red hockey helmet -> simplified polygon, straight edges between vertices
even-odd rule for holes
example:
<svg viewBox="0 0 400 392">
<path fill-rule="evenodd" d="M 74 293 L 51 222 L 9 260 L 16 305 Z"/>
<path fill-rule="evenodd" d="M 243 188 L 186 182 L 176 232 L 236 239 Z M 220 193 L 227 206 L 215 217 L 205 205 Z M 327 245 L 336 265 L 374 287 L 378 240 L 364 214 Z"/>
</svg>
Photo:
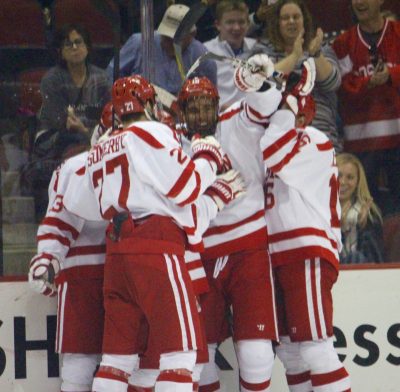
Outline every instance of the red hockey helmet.
<svg viewBox="0 0 400 392">
<path fill-rule="evenodd" d="M 215 99 L 218 104 L 219 100 L 219 95 L 217 90 L 213 83 L 206 77 L 193 77 L 195 78 L 186 80 L 181 89 L 179 93 L 178 98 L 179 105 L 180 105 L 182 109 L 189 99 L 193 97 L 203 96 L 207 96 Z"/>
<path fill-rule="evenodd" d="M 316 110 L 315 102 L 312 96 L 311 95 L 307 95 L 307 96 L 298 97 L 298 112 L 297 116 L 304 116 L 303 123 L 304 121 L 303 126 L 307 126 L 307 125 L 311 124 L 315 116 Z"/>
<path fill-rule="evenodd" d="M 153 106 L 155 102 L 155 91 L 152 85 L 140 75 L 133 75 L 131 76 L 122 78 L 115 81 L 112 90 L 112 101 L 115 112 L 121 119 L 125 114 L 138 113 L 144 113 L 146 104 L 149 100 Z"/>
<path fill-rule="evenodd" d="M 187 80 L 183 85 L 178 96 L 178 104 L 180 108 L 187 133 L 191 137 L 195 134 L 200 134 L 202 137 L 214 134 L 218 120 L 218 113 L 219 95 L 217 89 L 209 79 L 205 77 L 195 77 L 195 78 Z"/>
</svg>

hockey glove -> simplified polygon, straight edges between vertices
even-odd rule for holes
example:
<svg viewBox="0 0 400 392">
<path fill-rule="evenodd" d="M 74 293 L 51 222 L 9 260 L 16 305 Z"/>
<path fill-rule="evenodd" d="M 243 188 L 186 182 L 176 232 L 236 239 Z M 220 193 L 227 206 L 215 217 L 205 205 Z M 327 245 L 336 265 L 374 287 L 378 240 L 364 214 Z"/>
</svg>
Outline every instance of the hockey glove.
<svg viewBox="0 0 400 392">
<path fill-rule="evenodd" d="M 292 86 L 289 79 L 285 93 L 282 100 L 282 103 L 286 104 L 293 112 L 296 116 L 305 105 L 307 100 L 305 98 L 310 95 L 315 85 L 316 71 L 314 58 L 310 58 L 303 62 L 302 68 L 302 72 L 299 80 Z"/>
<path fill-rule="evenodd" d="M 216 181 L 209 187 L 207 189 L 204 194 L 212 198 L 212 199 L 216 204 L 218 208 L 218 211 L 220 211 L 228 204 L 234 200 L 244 195 L 245 189 L 244 181 L 239 172 L 235 170 L 230 170 L 228 172 L 218 176 Z"/>
<path fill-rule="evenodd" d="M 247 59 L 249 60 L 236 69 L 234 77 L 234 81 L 237 88 L 242 91 L 249 92 L 254 92 L 259 90 L 263 86 L 264 82 L 274 74 L 274 65 L 273 63 L 266 54 L 257 54 Z"/>
<path fill-rule="evenodd" d="M 210 163 L 214 163 L 216 166 L 218 174 L 224 172 L 224 164 L 225 166 L 224 155 L 225 155 L 219 143 L 214 136 L 208 136 L 204 138 L 194 138 L 191 143 L 192 159 L 195 160 L 200 158 L 208 160 Z"/>
<path fill-rule="evenodd" d="M 51 297 L 56 295 L 57 291 L 56 287 L 54 283 L 54 277 L 59 273 L 60 267 L 59 261 L 51 254 L 44 253 L 40 253 L 32 258 L 30 262 L 30 267 L 28 275 L 29 284 L 32 290 L 40 294 Z"/>
<path fill-rule="evenodd" d="M 305 96 L 311 94 L 314 87 L 316 76 L 316 68 L 314 58 L 309 58 L 303 62 L 302 67 L 302 71 L 300 79 L 296 85 L 290 89 L 288 87 L 288 93 L 297 97 L 300 96 Z"/>
</svg>

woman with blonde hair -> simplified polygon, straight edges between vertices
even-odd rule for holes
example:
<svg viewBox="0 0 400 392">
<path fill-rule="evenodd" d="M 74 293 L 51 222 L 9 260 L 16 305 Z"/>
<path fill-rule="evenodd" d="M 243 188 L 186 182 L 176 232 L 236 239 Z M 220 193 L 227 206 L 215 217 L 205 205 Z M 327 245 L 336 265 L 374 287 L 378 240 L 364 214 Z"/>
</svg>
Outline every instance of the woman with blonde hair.
<svg viewBox="0 0 400 392">
<path fill-rule="evenodd" d="M 340 188 L 339 197 L 342 211 L 341 216 L 341 222 L 343 249 L 340 254 L 340 261 L 345 264 L 374 262 L 376 263 L 383 262 L 382 216 L 378 206 L 374 203 L 369 190 L 364 169 L 358 158 L 349 153 L 342 153 L 337 156 L 337 164 L 339 172 L 339 180 Z"/>
</svg>

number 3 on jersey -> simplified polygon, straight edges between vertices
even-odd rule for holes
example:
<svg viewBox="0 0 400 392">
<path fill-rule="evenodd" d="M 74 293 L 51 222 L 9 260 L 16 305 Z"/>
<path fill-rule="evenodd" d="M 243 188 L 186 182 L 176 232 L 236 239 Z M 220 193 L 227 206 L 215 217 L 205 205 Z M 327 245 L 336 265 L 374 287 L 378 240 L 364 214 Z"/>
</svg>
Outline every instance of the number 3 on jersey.
<svg viewBox="0 0 400 392">
<path fill-rule="evenodd" d="M 93 172 L 92 180 L 93 186 L 96 190 L 100 185 L 100 191 L 98 195 L 102 218 L 109 220 L 118 212 L 122 210 L 128 210 L 127 201 L 130 187 L 129 164 L 126 154 L 121 154 L 105 162 L 105 174 L 104 171 L 104 167 Z M 105 212 L 102 198 L 103 194 L 104 176 L 110 177 L 110 180 L 106 182 L 115 189 L 119 184 L 118 206 L 106 206 Z M 120 176 L 116 175 L 116 169 L 120 168 Z"/>
</svg>

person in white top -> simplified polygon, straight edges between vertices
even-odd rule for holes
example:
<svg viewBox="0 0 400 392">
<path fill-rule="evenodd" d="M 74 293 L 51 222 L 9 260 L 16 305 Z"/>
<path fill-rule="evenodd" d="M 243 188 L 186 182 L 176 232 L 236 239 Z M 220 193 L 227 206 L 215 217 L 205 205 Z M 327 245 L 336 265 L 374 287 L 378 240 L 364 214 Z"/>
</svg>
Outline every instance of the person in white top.
<svg viewBox="0 0 400 392">
<path fill-rule="evenodd" d="M 71 184 L 64 198 L 66 209 L 92 220 L 113 220 L 107 230 L 107 254 L 104 276 L 105 325 L 103 339 L 103 357 L 93 382 L 92 391 L 118 392 L 126 390 L 128 376 L 138 365 L 140 355 L 149 343 L 160 351 L 160 373 L 154 388 L 158 392 L 179 388 L 183 391 L 192 392 L 192 372 L 196 358 L 196 350 L 203 346 L 195 295 L 183 257 L 185 247 L 196 249 L 201 243 L 202 220 L 197 220 L 196 206 L 200 206 L 206 222 L 218 212 L 219 204 L 235 194 L 227 181 L 217 180 L 215 187 L 216 174 L 223 171 L 223 152 L 214 140 L 199 139 L 192 143 L 193 160 L 184 153 L 172 130 L 167 126 L 157 121 L 158 108 L 153 87 L 142 76 L 136 75 L 115 81 L 112 92 L 112 100 L 114 109 L 124 128 L 115 130 L 91 149 L 82 174 L 82 181 Z"/>
<path fill-rule="evenodd" d="M 247 32 L 250 25 L 248 5 L 242 0 L 235 0 L 231 1 L 223 0 L 218 2 L 216 9 L 216 18 L 215 25 L 219 33 L 217 37 L 204 43 L 208 51 L 220 55 L 234 58 L 245 59 L 249 57 L 256 42 L 253 38 L 246 37 Z M 217 61 L 217 87 L 220 97 L 219 104 L 221 111 L 244 96 L 244 93 L 236 88 L 233 82 L 234 68 L 231 63 Z"/>
<path fill-rule="evenodd" d="M 281 93 L 273 86 L 267 85 L 264 91 L 257 91 L 264 84 L 265 76 L 255 76 L 249 72 L 236 76 L 242 85 L 246 83 L 246 78 L 256 78 L 260 83 L 240 101 L 218 116 L 218 94 L 214 85 L 207 78 L 194 78 L 185 82 L 178 96 L 178 101 L 181 108 L 189 136 L 198 133 L 204 136 L 214 134 L 228 154 L 232 167 L 241 173 L 246 183 L 246 194 L 226 207 L 211 222 L 210 227 L 203 236 L 205 247 L 202 258 L 210 286 L 210 291 L 201 296 L 202 311 L 205 321 L 210 360 L 203 370 L 200 380 L 200 391 L 218 391 L 220 387 L 214 361 L 216 345 L 226 337 L 220 334 L 226 323 L 226 310 L 233 306 L 233 335 L 240 372 L 241 391 L 269 391 L 274 356 L 271 341 L 277 339 L 277 334 L 274 309 L 274 293 L 269 258 L 267 250 L 267 234 L 264 213 L 264 196 L 263 192 L 264 170 L 259 143 L 268 122 L 268 116 L 276 110 L 281 100 Z M 249 59 L 249 64 L 270 76 L 274 70 L 266 55 Z"/>
<path fill-rule="evenodd" d="M 58 296 L 56 340 L 56 350 L 61 356 L 61 392 L 90 391 L 94 373 L 101 359 L 104 317 L 103 296 L 103 279 L 105 256 L 105 233 L 107 221 L 87 221 L 66 210 L 63 204 L 64 195 L 76 171 L 84 167 L 88 154 L 88 150 L 66 159 L 54 172 L 49 185 L 49 203 L 46 215 L 39 226 L 37 235 L 38 253 L 32 258 L 28 275 L 30 286 L 34 291 L 47 296 Z M 96 136 L 91 137 L 94 145 L 101 133 L 111 126 L 110 104 L 106 104 L 104 108 Z"/>
<path fill-rule="evenodd" d="M 333 346 L 333 307 L 331 290 L 338 277 L 339 253 L 341 248 L 340 209 L 338 190 L 338 172 L 333 145 L 324 133 L 308 125 L 312 120 L 315 113 L 315 105 L 309 92 L 296 87 L 297 91 L 290 89 L 286 99 L 292 110 L 280 110 L 271 116 L 269 126 L 260 142 L 267 175 L 265 186 L 266 218 L 269 236 L 269 247 L 274 271 L 280 344 L 275 349 L 285 368 L 290 392 L 351 392 L 350 379 Z"/>
</svg>

